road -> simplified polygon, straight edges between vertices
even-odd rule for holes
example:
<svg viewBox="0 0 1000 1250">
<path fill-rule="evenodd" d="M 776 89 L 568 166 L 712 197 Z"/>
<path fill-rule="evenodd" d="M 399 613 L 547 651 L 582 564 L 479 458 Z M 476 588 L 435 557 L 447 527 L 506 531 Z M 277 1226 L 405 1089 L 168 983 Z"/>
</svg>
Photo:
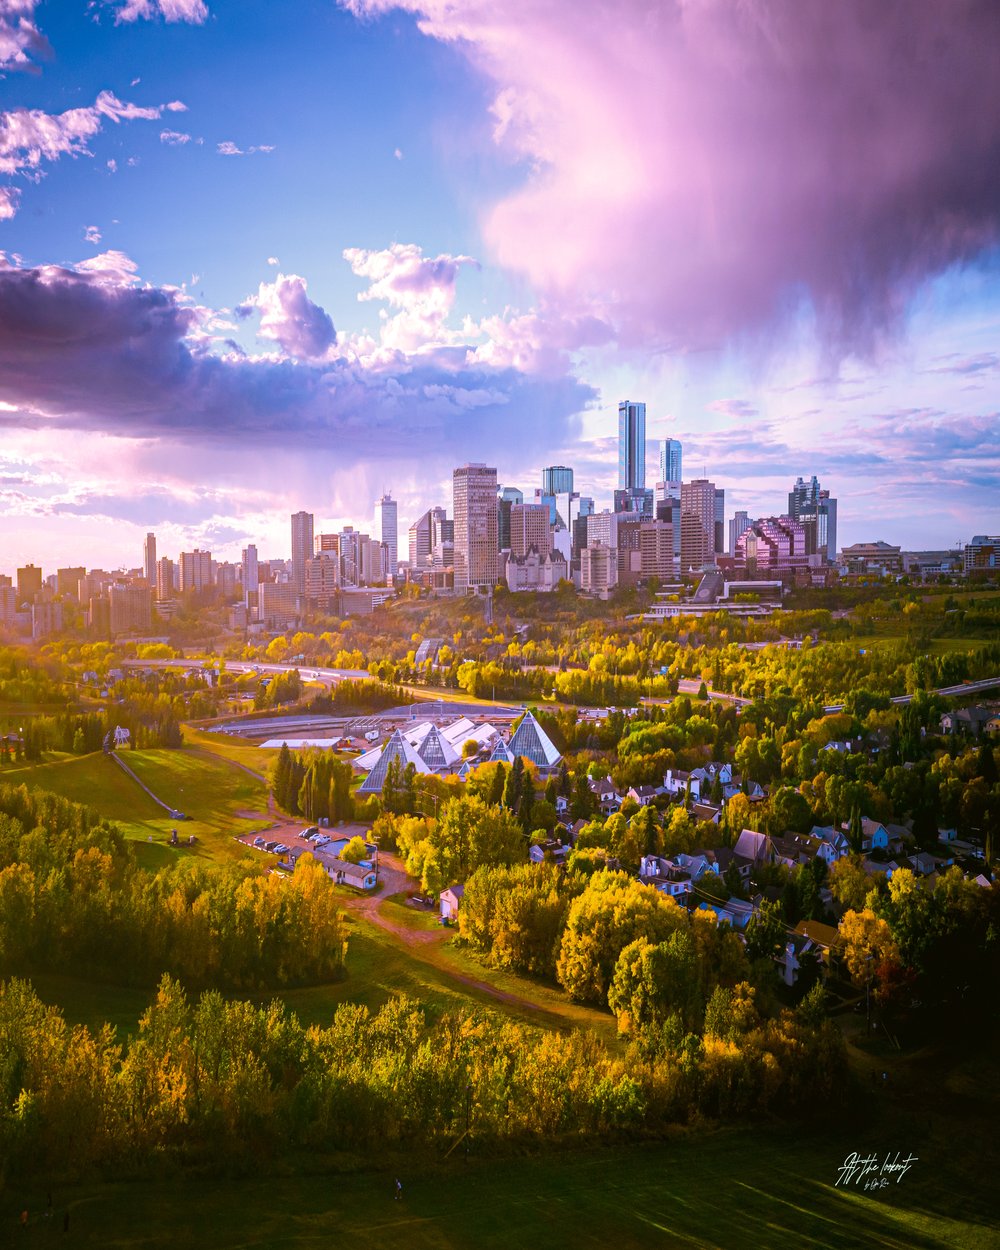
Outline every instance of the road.
<svg viewBox="0 0 1000 1250">
<path fill-rule="evenodd" d="M 933 694 L 945 697 L 959 697 L 983 692 L 1000 687 L 1000 676 L 971 682 L 965 682 L 931 691 L 919 691 L 920 694 Z M 890 702 L 895 705 L 905 705 L 911 703 L 916 695 L 913 694 L 891 697 Z M 824 706 L 824 713 L 830 714 L 844 711 L 844 704 Z"/>
<path fill-rule="evenodd" d="M 279 663 L 261 663 L 227 660 L 224 667 L 228 673 L 271 675 L 291 672 L 297 669 L 302 679 L 331 684 L 344 680 L 363 680 L 371 678 L 366 670 L 330 668 Z M 213 663 L 200 660 L 173 659 L 169 660 L 123 660 L 123 667 L 143 669 L 150 668 L 165 668 L 204 669 L 214 667 Z"/>
</svg>

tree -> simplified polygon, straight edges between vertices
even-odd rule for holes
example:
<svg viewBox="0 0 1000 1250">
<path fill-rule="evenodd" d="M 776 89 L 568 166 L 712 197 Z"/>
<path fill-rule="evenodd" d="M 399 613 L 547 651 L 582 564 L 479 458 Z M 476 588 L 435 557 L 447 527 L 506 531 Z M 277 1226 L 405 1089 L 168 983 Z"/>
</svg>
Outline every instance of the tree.
<svg viewBox="0 0 1000 1250">
<path fill-rule="evenodd" d="M 764 900 L 748 922 L 746 932 L 746 954 L 751 962 L 762 959 L 772 959 L 785 946 L 786 936 L 781 905 L 775 902 Z"/>
<path fill-rule="evenodd" d="M 833 896 L 842 907 L 857 910 L 863 907 L 869 891 L 884 878 L 880 873 L 870 877 L 865 870 L 861 856 L 852 854 L 836 861 L 829 870 L 828 883 Z"/>
<path fill-rule="evenodd" d="M 644 939 L 637 940 L 623 949 L 618 959 L 608 997 L 609 1007 L 618 1019 L 619 1031 L 640 1033 L 661 1028 L 673 1013 L 679 1014 L 684 1028 L 690 1031 L 698 1027 L 702 1013 L 701 989 L 694 937 L 685 929 L 678 929 L 664 942 L 655 945 Z"/>
<path fill-rule="evenodd" d="M 625 946 L 641 937 L 656 944 L 687 923 L 686 913 L 672 900 L 650 887 L 639 884 L 621 872 L 596 872 L 583 893 L 573 901 L 562 940 L 557 967 L 557 977 L 572 998 L 580 1001 L 605 1002 L 618 957 Z"/>
<path fill-rule="evenodd" d="M 867 907 L 859 911 L 847 910 L 840 923 L 839 930 L 843 945 L 843 962 L 854 984 L 861 987 L 873 979 L 876 966 L 887 960 L 898 961 L 899 951 L 888 923 Z"/>
<path fill-rule="evenodd" d="M 368 852 L 365 841 L 359 836 L 353 836 L 343 848 L 340 855 L 341 859 L 348 863 L 357 864 L 366 858 Z"/>
</svg>

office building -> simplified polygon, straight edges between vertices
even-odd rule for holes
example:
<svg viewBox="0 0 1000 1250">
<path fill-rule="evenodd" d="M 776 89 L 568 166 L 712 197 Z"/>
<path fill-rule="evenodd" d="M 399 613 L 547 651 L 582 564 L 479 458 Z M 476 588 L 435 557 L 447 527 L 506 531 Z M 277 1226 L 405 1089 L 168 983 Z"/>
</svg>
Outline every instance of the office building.
<svg viewBox="0 0 1000 1250">
<path fill-rule="evenodd" d="M 749 528 L 752 523 L 746 511 L 737 511 L 729 523 L 729 541 L 727 549 L 731 557 L 736 555 L 736 545 L 739 538 Z"/>
<path fill-rule="evenodd" d="M 585 546 L 589 547 L 601 544 L 610 548 L 617 549 L 618 541 L 618 524 L 619 514 L 605 510 L 599 513 L 591 513 L 586 519 L 586 541 Z"/>
<path fill-rule="evenodd" d="M 715 547 L 717 506 L 715 484 L 705 479 L 697 479 L 682 483 L 680 492 L 681 514 L 681 573 L 686 574 L 699 571 L 714 564 L 716 551 Z"/>
<path fill-rule="evenodd" d="M 893 574 L 902 573 L 903 569 L 901 548 L 881 541 L 865 543 L 857 543 L 843 549 L 840 560 L 850 574 Z"/>
<path fill-rule="evenodd" d="M 761 518 L 755 521 L 737 538 L 734 556 L 737 571 L 749 579 L 781 578 L 785 581 L 798 570 L 808 568 L 816 559 L 808 554 L 806 527 L 800 520 L 786 516 Z"/>
<path fill-rule="evenodd" d="M 56 575 L 56 593 L 61 596 L 77 596 L 80 580 L 86 576 L 86 570 L 82 566 L 59 569 Z"/>
<path fill-rule="evenodd" d="M 540 504 L 515 504 L 511 506 L 510 519 L 510 527 L 511 533 L 510 550 L 513 557 L 522 559 L 532 547 L 543 557 L 552 549 L 551 527 L 548 507 Z"/>
<path fill-rule="evenodd" d="M 638 528 L 638 534 L 640 565 L 640 574 L 643 579 L 655 577 L 662 582 L 673 582 L 677 576 L 679 561 L 675 558 L 674 525 L 669 521 L 656 520 L 641 523 Z"/>
<path fill-rule="evenodd" d="M 387 579 L 395 577 L 398 564 L 398 526 L 397 503 L 386 493 L 376 504 L 376 538 L 386 549 L 386 567 Z"/>
<path fill-rule="evenodd" d="M 323 552 L 307 559 L 305 572 L 306 584 L 305 597 L 310 606 L 322 611 L 332 611 L 336 610 L 340 585 L 340 560 L 335 553 Z"/>
<path fill-rule="evenodd" d="M 646 404 L 623 401 L 619 403 L 619 490 L 640 489 L 645 488 L 645 434 Z"/>
<path fill-rule="evenodd" d="M 298 594 L 305 594 L 305 562 L 314 555 L 314 515 L 303 510 L 291 515 L 292 584 Z"/>
<path fill-rule="evenodd" d="M 511 550 L 511 510 L 513 506 L 523 504 L 524 498 L 521 489 L 510 487 L 502 487 L 498 493 L 498 550 Z"/>
<path fill-rule="evenodd" d="M 181 552 L 179 559 L 179 574 L 180 590 L 181 594 L 200 593 L 212 587 L 212 561 L 211 552 L 196 550 L 192 552 Z"/>
<path fill-rule="evenodd" d="M 716 487 L 715 492 L 714 535 L 714 555 L 722 554 L 725 549 L 725 498 L 723 489 Z"/>
<path fill-rule="evenodd" d="M 229 600 L 236 598 L 236 589 L 240 567 L 233 562 L 213 562 L 213 578 L 214 584 L 219 593 L 224 599 Z"/>
<path fill-rule="evenodd" d="M 618 553 L 616 548 L 609 547 L 602 543 L 598 543 L 593 546 L 589 545 L 581 551 L 581 587 L 583 592 L 606 600 L 618 583 Z"/>
<path fill-rule="evenodd" d="M 109 589 L 109 628 L 112 635 L 127 633 L 146 633 L 150 630 L 152 617 L 152 589 L 144 580 L 142 583 L 134 582 L 116 582 Z"/>
<path fill-rule="evenodd" d="M 410 526 L 408 534 L 409 542 L 409 564 L 412 569 L 424 569 L 434 544 L 434 529 L 445 517 L 445 510 L 441 508 L 434 508 L 427 511 Z"/>
<path fill-rule="evenodd" d="M 153 533 L 147 533 L 144 543 L 143 552 L 143 567 L 145 579 L 149 587 L 154 587 L 156 583 L 157 549 L 156 538 Z"/>
<path fill-rule="evenodd" d="M 643 488 L 615 489 L 614 496 L 614 511 L 620 513 L 633 512 L 652 519 L 654 515 L 654 490 Z"/>
<path fill-rule="evenodd" d="M 156 598 L 159 603 L 173 598 L 176 587 L 176 575 L 174 561 L 167 557 L 162 557 L 157 561 L 156 578 Z"/>
<path fill-rule="evenodd" d="M 498 527 L 497 470 L 482 463 L 470 463 L 453 471 L 453 503 L 456 594 L 468 590 L 489 590 L 496 584 L 498 573 Z"/>
<path fill-rule="evenodd" d="M 820 556 L 824 563 L 833 563 L 837 558 L 837 499 L 831 498 L 829 490 L 822 490 L 814 474 L 808 481 L 798 477 L 788 497 L 788 516 L 805 525 L 808 554 Z"/>
<path fill-rule="evenodd" d="M 268 629 L 285 629 L 295 624 L 298 619 L 298 603 L 302 597 L 291 583 L 264 582 L 259 584 L 258 591 L 259 600 L 258 613 L 259 619 Z"/>
<path fill-rule="evenodd" d="M 244 604 L 250 603 L 249 595 L 256 595 L 259 578 L 258 565 L 258 553 L 255 544 L 249 544 L 241 553 L 241 579 L 243 588 Z"/>
<path fill-rule="evenodd" d="M 665 439 L 661 441 L 659 475 L 659 481 L 680 483 L 682 479 L 682 446 L 679 440 L 672 439 Z"/>
<path fill-rule="evenodd" d="M 1000 535 L 977 535 L 964 547 L 964 568 L 966 572 L 987 569 L 995 569 L 1000 567 Z"/>
<path fill-rule="evenodd" d="M 439 545 L 454 542 L 454 521 L 447 518 L 445 508 L 438 507 L 431 510 L 431 544 L 432 550 Z"/>
<path fill-rule="evenodd" d="M 544 494 L 552 495 L 574 492 L 574 472 L 572 468 L 564 466 L 551 466 L 543 468 L 541 478 L 541 489 Z"/>
<path fill-rule="evenodd" d="M 29 564 L 17 570 L 17 588 L 19 605 L 31 604 L 35 596 L 41 592 L 43 579 L 41 568 Z"/>
</svg>

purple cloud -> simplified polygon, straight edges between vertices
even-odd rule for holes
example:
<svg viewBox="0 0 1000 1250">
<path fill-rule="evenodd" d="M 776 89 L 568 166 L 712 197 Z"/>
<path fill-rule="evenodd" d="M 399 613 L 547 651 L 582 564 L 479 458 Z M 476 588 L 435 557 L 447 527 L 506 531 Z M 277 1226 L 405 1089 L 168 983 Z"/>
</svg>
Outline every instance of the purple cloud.
<svg viewBox="0 0 1000 1250">
<path fill-rule="evenodd" d="M 51 55 L 51 47 L 34 22 L 34 12 L 40 0 L 3 0 L 0 4 L 0 69 L 11 70 L 29 70 L 33 68 L 33 60 Z"/>
<path fill-rule="evenodd" d="M 208 447 L 330 447 L 344 469 L 373 458 L 438 465 L 451 463 L 455 446 L 475 444 L 478 454 L 497 456 L 520 444 L 542 447 L 573 435 L 576 414 L 594 398 L 591 389 L 569 377 L 543 377 L 469 361 L 466 347 L 443 347 L 415 356 L 385 351 L 376 359 L 338 358 L 307 364 L 285 357 L 250 358 L 241 353 L 214 354 L 213 313 L 191 306 L 178 291 L 138 285 L 129 258 L 109 252 L 72 270 L 53 266 L 31 269 L 0 265 L 0 364 L 6 405 L 22 410 L 3 414 L 7 428 L 59 427 Z M 294 278 L 288 285 L 268 284 L 266 312 L 275 342 L 312 352 L 333 336 L 333 325 Z"/>
<path fill-rule="evenodd" d="M 115 24 L 132 23 L 140 19 L 153 20 L 160 18 L 169 23 L 182 22 L 199 25 L 204 23 L 210 14 L 203 0 L 107 0 L 108 5 L 115 10 Z"/>
<path fill-rule="evenodd" d="M 1000 240 L 1000 7 L 992 0 L 957 0 L 945 6 L 864 0 L 771 0 L 735 5 L 728 0 L 626 0 L 613 6 L 544 0 L 489 6 L 479 0 L 341 0 L 354 13 L 367 16 L 399 8 L 418 14 L 422 31 L 459 48 L 497 88 L 495 140 L 524 164 L 524 182 L 496 206 L 484 225 L 487 239 L 500 262 L 527 275 L 551 300 L 573 305 L 579 296 L 607 298 L 623 341 L 645 347 L 701 347 L 765 333 L 809 307 L 830 356 L 874 349 L 897 328 L 914 291 L 931 275 L 980 258 Z"/>
<path fill-rule="evenodd" d="M 737 420 L 752 417 L 758 415 L 758 410 L 756 406 L 747 401 L 733 398 L 728 398 L 711 402 L 706 406 L 708 411 L 720 414 Z"/>
<path fill-rule="evenodd" d="M 312 358 L 321 356 L 336 342 L 336 333 L 332 319 L 326 311 L 308 298 L 306 279 L 293 274 L 286 276 L 279 273 L 273 283 L 261 283 L 258 294 L 251 302 L 260 312 L 259 335 L 278 343 L 291 357 Z"/>
<path fill-rule="evenodd" d="M 106 120 L 116 122 L 139 119 L 150 120 L 160 119 L 162 107 L 142 107 L 120 100 L 109 91 L 101 91 L 93 106 L 72 109 L 60 114 L 48 114 L 40 110 L 18 109 L 0 114 L 0 174 L 9 176 L 19 174 L 37 178 L 42 163 L 54 161 L 65 155 L 91 155 L 87 142 L 100 132 Z M 12 216 L 17 202 L 11 199 L 10 188 L 5 188 L 7 209 L 0 216 Z"/>
</svg>

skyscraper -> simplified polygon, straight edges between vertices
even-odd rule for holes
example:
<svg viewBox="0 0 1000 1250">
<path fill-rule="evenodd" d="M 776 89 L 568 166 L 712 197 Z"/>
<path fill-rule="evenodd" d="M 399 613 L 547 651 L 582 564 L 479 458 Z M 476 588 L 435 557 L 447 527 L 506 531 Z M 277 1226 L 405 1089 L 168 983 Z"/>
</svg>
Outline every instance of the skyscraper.
<svg viewBox="0 0 1000 1250">
<path fill-rule="evenodd" d="M 544 495 L 555 495 L 563 493 L 572 493 L 574 489 L 574 472 L 572 468 L 564 466 L 551 466 L 542 469 L 542 475 L 541 490 Z"/>
<path fill-rule="evenodd" d="M 394 578 L 397 570 L 398 554 L 397 503 L 386 493 L 376 504 L 376 527 L 378 540 L 387 548 L 387 578 Z"/>
<path fill-rule="evenodd" d="M 293 572 L 292 580 L 296 592 L 301 595 L 305 595 L 305 562 L 314 555 L 314 515 L 303 511 L 291 515 L 291 548 Z"/>
<path fill-rule="evenodd" d="M 672 439 L 664 439 L 661 444 L 659 478 L 659 482 L 680 482 L 682 478 L 682 446 L 679 440 Z"/>
<path fill-rule="evenodd" d="M 258 573 L 258 555 L 256 545 L 248 544 L 241 556 L 244 603 L 249 604 L 248 596 L 252 594 L 256 595 L 259 580 Z"/>
<path fill-rule="evenodd" d="M 157 555 L 156 539 L 154 533 L 147 533 L 144 544 L 144 574 L 145 580 L 149 586 L 155 586 L 157 579 L 156 575 Z"/>
<path fill-rule="evenodd" d="M 624 490 L 631 489 L 641 489 L 645 487 L 645 434 L 646 404 L 623 401 L 619 403 L 619 488 Z"/>
<path fill-rule="evenodd" d="M 731 556 L 735 556 L 738 539 L 751 527 L 751 521 L 746 511 L 737 511 L 729 523 L 729 540 L 728 551 Z"/>
<path fill-rule="evenodd" d="M 513 504 L 510 513 L 510 529 L 511 533 L 510 550 L 514 558 L 523 558 L 533 546 L 540 556 L 547 554 L 552 548 L 551 526 L 548 507 L 541 504 Z"/>
<path fill-rule="evenodd" d="M 807 554 L 818 555 L 827 563 L 834 563 L 837 552 L 837 499 L 831 498 L 829 490 L 822 490 L 814 474 L 808 482 L 798 477 L 788 497 L 788 516 L 794 520 L 801 521 L 805 527 Z"/>
<path fill-rule="evenodd" d="M 180 593 L 199 593 L 212 587 L 212 558 L 210 552 L 196 549 L 192 552 L 181 552 L 179 558 L 180 580 Z"/>
<path fill-rule="evenodd" d="M 459 593 L 467 589 L 485 590 L 494 587 L 498 576 L 498 536 L 497 469 L 481 463 L 471 463 L 454 470 L 453 477 L 455 588 Z"/>
<path fill-rule="evenodd" d="M 498 550 L 511 550 L 511 511 L 513 506 L 523 504 L 524 500 L 522 490 L 512 487 L 503 487 L 498 494 Z"/>
<path fill-rule="evenodd" d="M 704 479 L 697 479 L 681 485 L 681 573 L 686 574 L 693 570 L 698 572 L 704 566 L 713 564 L 715 559 L 716 519 L 717 515 L 716 490 L 714 483 Z"/>
</svg>

